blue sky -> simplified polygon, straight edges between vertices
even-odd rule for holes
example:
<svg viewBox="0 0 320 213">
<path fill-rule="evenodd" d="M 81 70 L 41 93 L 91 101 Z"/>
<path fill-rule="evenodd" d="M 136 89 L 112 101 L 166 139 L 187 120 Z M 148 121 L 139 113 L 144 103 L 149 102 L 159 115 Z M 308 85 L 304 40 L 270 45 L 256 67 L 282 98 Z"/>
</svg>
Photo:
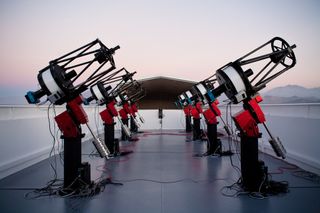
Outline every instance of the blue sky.
<svg viewBox="0 0 320 213">
<path fill-rule="evenodd" d="M 47 0 L 0 0 L 0 25 L 1 29 L 0 40 L 1 47 L 0 54 L 0 95 L 20 94 L 20 91 L 36 89 L 37 83 L 36 76 L 39 70 L 46 66 L 49 61 L 60 56 L 97 38 L 101 40 L 108 46 L 120 45 L 121 49 L 114 56 L 118 68 L 125 67 L 130 71 L 137 71 L 137 79 L 158 76 L 159 75 L 197 81 L 201 80 L 213 74 L 215 70 L 227 63 L 233 61 L 275 36 L 280 36 L 291 44 L 295 43 L 297 47 L 295 51 L 298 65 L 269 84 L 269 88 L 291 84 L 296 84 L 308 87 L 320 87 L 320 73 L 318 69 L 320 42 L 320 2 L 315 0 L 271 0 L 267 1 L 249 0 L 240 1 L 170 0 L 153 1 L 141 0 L 96 0 L 70 0 L 66 1 L 60 0 L 51 1 Z"/>
</svg>

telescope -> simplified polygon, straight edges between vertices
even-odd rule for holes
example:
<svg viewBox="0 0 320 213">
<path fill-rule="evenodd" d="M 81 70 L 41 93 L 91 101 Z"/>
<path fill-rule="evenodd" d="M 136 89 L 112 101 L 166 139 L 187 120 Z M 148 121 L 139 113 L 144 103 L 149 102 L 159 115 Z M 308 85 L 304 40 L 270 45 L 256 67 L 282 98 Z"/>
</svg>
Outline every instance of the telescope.
<svg viewBox="0 0 320 213">
<path fill-rule="evenodd" d="M 94 134 L 88 123 L 88 117 L 82 106 L 84 99 L 81 94 L 91 86 L 95 84 L 101 78 L 115 69 L 115 63 L 112 55 L 121 47 L 108 48 L 98 39 L 93 41 L 64 55 L 60 57 L 50 61 L 48 66 L 40 70 L 37 77 L 41 89 L 27 92 L 25 97 L 29 104 L 39 104 L 41 98 L 46 96 L 46 100 L 55 105 L 59 105 L 66 104 L 66 110 L 54 118 L 58 126 L 62 133 L 62 137 L 64 140 L 64 186 L 66 190 L 76 189 L 82 184 L 77 180 L 81 175 L 81 180 L 91 185 L 90 174 L 90 167 L 89 163 L 81 164 L 81 139 L 84 135 L 81 130 L 81 124 L 85 124 L 88 128 L 93 137 L 93 143 L 101 157 L 108 159 L 109 151 L 102 140 Z M 86 171 L 81 173 L 79 171 Z"/>
<path fill-rule="evenodd" d="M 241 144 L 241 167 L 243 187 L 249 191 L 258 191 L 261 189 L 268 190 L 267 168 L 262 161 L 258 161 L 258 139 L 262 136 L 257 125 L 261 123 L 266 129 L 270 137 L 269 141 L 276 155 L 282 158 L 286 158 L 286 151 L 279 138 L 272 135 L 266 124 L 266 120 L 263 112 L 259 104 L 263 100 L 258 92 L 267 86 L 267 84 L 296 65 L 296 58 L 293 50 L 297 45 L 290 45 L 283 39 L 279 37 L 275 37 L 238 59 L 225 65 L 217 70 L 215 74 L 219 86 L 213 90 L 212 94 L 216 97 L 223 93 L 228 97 L 233 104 L 243 103 L 243 110 L 233 115 L 233 119 L 237 128 L 240 132 Z"/>
</svg>

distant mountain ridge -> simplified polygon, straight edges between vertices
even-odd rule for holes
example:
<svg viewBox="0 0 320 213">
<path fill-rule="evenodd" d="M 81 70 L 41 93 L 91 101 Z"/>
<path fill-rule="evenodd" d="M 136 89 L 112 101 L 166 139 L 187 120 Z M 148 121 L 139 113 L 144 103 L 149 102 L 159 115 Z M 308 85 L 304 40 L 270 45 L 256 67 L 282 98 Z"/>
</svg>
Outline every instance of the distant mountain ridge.
<svg viewBox="0 0 320 213">
<path fill-rule="evenodd" d="M 301 97 L 295 96 L 289 97 L 285 97 L 267 96 L 263 96 L 263 104 L 281 104 L 298 103 L 320 103 L 320 99 L 312 97 Z"/>
<path fill-rule="evenodd" d="M 280 103 L 278 104 L 285 103 L 320 103 L 320 87 L 312 88 L 306 88 L 301 86 L 295 85 L 289 85 L 281 87 L 277 87 L 265 92 L 261 92 L 264 99 L 264 103 Z"/>
<path fill-rule="evenodd" d="M 274 88 L 262 94 L 266 96 L 285 97 L 295 97 L 293 96 L 300 97 L 310 97 L 319 98 L 320 100 L 320 87 L 312 88 L 306 88 L 301 86 L 295 85 L 286 85 L 288 86 L 278 87 Z"/>
</svg>

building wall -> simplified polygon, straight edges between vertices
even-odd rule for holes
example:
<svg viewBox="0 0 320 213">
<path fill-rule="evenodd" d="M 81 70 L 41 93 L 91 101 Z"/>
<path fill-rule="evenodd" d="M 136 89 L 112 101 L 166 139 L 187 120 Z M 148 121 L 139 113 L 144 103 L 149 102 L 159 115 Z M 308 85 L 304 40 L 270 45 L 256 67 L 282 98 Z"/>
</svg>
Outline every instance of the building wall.
<svg viewBox="0 0 320 213">
<path fill-rule="evenodd" d="M 162 130 L 179 129 L 184 129 L 185 127 L 185 123 L 184 119 L 185 119 L 183 111 L 179 110 L 163 110 L 163 114 L 162 125 L 161 124 L 161 119 L 158 118 L 158 110 L 141 110 L 140 113 L 144 119 L 146 123 L 142 124 L 141 129 L 150 130 L 157 130 L 164 129 Z"/>
<path fill-rule="evenodd" d="M 319 156 L 320 146 L 319 136 L 320 130 L 320 104 L 265 104 L 261 105 L 266 117 L 266 124 L 274 137 L 279 137 L 287 152 L 287 161 L 297 164 L 306 169 L 319 173 L 320 169 L 320 154 Z M 262 138 L 259 141 L 259 149 L 274 156 L 275 155 L 268 141 L 270 137 L 261 123 L 258 127 L 262 134 Z M 232 114 L 233 114 L 242 110 L 242 106 L 232 106 Z M 224 118 L 226 114 L 226 107 L 221 107 Z"/>
<path fill-rule="evenodd" d="M 31 106 L 0 106 L 0 133 L 1 137 L 0 148 L 0 178 L 4 177 L 31 165 L 40 161 L 48 157 L 53 145 L 53 138 L 49 132 L 48 111 L 48 107 L 43 106 L 39 107 Z M 98 125 L 98 129 L 102 130 L 102 125 L 100 119 L 96 115 L 97 108 L 91 107 L 84 107 L 89 117 L 91 127 L 96 130 Z M 59 139 L 59 134 L 58 129 L 53 121 L 54 113 L 52 107 L 49 112 L 50 124 L 51 129 L 57 136 Z M 86 135 L 83 141 L 90 138 L 89 130 L 84 126 L 82 129 Z M 63 111 L 65 107 L 55 107 L 57 115 L 58 114 Z M 56 142 L 55 150 L 58 150 L 58 144 L 61 148 L 61 139 Z"/>
</svg>

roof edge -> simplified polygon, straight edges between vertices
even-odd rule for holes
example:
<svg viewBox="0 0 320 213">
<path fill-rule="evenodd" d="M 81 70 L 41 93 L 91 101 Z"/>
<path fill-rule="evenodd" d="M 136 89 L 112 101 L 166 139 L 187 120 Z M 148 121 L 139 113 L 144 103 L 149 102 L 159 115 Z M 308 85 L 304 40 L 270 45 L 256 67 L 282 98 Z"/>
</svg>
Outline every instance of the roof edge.
<svg viewBox="0 0 320 213">
<path fill-rule="evenodd" d="M 164 76 L 156 76 L 154 77 L 150 77 L 137 80 L 138 82 L 142 82 L 151 80 L 162 79 L 177 81 L 179 81 L 187 83 L 196 84 L 197 82 L 198 81 L 194 81 L 177 78 Z"/>
</svg>

